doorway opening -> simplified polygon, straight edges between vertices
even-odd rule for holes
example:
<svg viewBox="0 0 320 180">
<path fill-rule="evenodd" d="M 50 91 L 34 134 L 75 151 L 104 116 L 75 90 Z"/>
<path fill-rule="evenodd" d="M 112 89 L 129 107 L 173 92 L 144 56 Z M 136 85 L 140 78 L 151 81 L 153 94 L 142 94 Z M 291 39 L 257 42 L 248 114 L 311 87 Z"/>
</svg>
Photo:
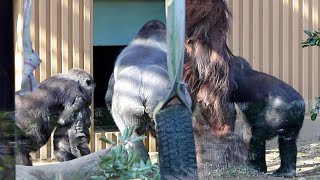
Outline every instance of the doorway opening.
<svg viewBox="0 0 320 180">
<path fill-rule="evenodd" d="M 108 82 L 111 75 L 113 71 L 115 61 L 117 57 L 121 51 L 125 46 L 93 46 L 93 76 L 96 86 L 94 93 L 94 121 L 96 130 L 117 130 L 117 128 L 108 110 L 107 110 L 104 98 L 108 87 Z"/>
</svg>

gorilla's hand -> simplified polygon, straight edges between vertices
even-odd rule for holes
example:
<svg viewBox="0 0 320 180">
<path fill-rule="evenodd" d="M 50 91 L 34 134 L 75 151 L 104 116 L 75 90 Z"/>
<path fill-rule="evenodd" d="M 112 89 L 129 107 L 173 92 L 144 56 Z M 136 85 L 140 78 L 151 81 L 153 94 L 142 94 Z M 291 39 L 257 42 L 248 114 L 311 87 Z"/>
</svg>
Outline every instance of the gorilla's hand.
<svg viewBox="0 0 320 180">
<path fill-rule="evenodd" d="M 86 105 L 85 98 L 83 97 L 76 97 L 76 98 L 73 104 L 70 106 L 67 105 L 64 110 L 61 114 L 60 119 L 59 117 L 58 124 L 62 126 L 63 126 L 69 123 L 74 121 L 74 117 L 73 119 L 72 117 L 77 110 L 82 107 Z"/>
</svg>

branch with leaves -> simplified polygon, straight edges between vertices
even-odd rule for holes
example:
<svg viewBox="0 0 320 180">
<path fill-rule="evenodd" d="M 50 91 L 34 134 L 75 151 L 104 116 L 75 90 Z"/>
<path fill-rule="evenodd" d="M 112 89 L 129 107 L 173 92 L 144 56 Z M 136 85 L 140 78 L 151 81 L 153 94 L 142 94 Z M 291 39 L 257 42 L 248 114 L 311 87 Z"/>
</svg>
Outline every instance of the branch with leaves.
<svg viewBox="0 0 320 180">
<path fill-rule="evenodd" d="M 130 143 L 135 143 L 141 141 L 146 138 L 144 136 L 132 137 L 133 132 L 133 128 L 127 128 L 124 132 L 119 138 L 119 143 L 118 145 L 113 141 L 105 137 L 100 138 L 100 140 L 106 143 L 113 145 L 112 149 L 110 151 L 106 156 L 102 157 L 99 165 L 103 172 L 105 176 L 93 176 L 90 178 L 94 180 L 117 179 L 123 180 L 132 179 L 145 179 L 156 180 L 160 179 L 160 173 L 159 168 L 157 164 L 152 164 L 150 160 L 146 162 L 143 161 L 136 152 L 134 152 L 130 146 Z"/>
<path fill-rule="evenodd" d="M 315 31 L 313 32 L 308 30 L 304 30 L 305 34 L 309 35 L 308 36 L 308 39 L 301 43 L 303 48 L 305 47 L 314 46 L 319 46 L 320 48 L 320 31 Z M 315 121 L 317 117 L 320 112 L 320 96 L 315 98 L 316 103 L 315 108 L 310 111 L 311 120 Z"/>
<path fill-rule="evenodd" d="M 310 114 L 311 116 L 311 120 L 314 120 L 312 121 L 316 120 L 317 117 L 320 112 L 320 97 L 316 97 L 318 98 L 315 98 L 316 102 L 315 108 L 311 110 Z"/>
<path fill-rule="evenodd" d="M 305 47 L 312 46 L 319 46 L 320 48 L 320 31 L 316 31 L 312 32 L 308 30 L 304 30 L 305 34 L 309 35 L 308 36 L 308 39 L 301 43 L 303 48 Z"/>
</svg>

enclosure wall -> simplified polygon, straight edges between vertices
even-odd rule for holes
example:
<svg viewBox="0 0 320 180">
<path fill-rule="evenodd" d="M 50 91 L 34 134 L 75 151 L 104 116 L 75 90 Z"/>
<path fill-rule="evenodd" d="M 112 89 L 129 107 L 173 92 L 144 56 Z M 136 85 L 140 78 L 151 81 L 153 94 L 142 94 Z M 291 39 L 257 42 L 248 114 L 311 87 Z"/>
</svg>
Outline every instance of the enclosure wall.
<svg viewBox="0 0 320 180">
<path fill-rule="evenodd" d="M 92 74 L 93 74 L 93 63 L 92 61 L 93 43 L 92 39 L 93 35 L 92 14 L 93 0 L 33 0 L 31 23 L 31 38 L 34 50 L 39 53 L 42 62 L 39 68 L 36 69 L 35 76 L 39 83 L 40 82 L 51 76 L 61 72 L 64 73 L 73 68 L 81 68 Z M 23 47 L 22 43 L 23 17 L 23 0 L 14 0 L 15 20 L 15 66 L 16 64 L 15 72 L 16 78 L 15 80 L 16 90 L 21 89 L 21 84 L 23 68 Z M 53 145 L 52 147 L 52 138 L 47 145 L 42 147 L 39 153 L 33 154 L 33 158 L 47 159 L 52 158 Z M 94 136 L 92 133 L 91 148 L 94 148 Z M 94 126 L 92 121 L 91 131 Z"/>
<path fill-rule="evenodd" d="M 249 60 L 254 69 L 273 75 L 281 79 L 290 84 L 303 95 L 308 107 L 307 113 L 314 103 L 313 98 L 320 95 L 320 82 L 319 73 L 320 65 L 319 60 L 320 56 L 320 47 L 314 47 L 302 48 L 300 43 L 308 37 L 302 31 L 306 29 L 313 30 L 319 30 L 320 26 L 320 0 L 227 0 L 229 6 L 232 13 L 231 28 L 230 35 L 228 41 L 230 47 L 234 54 L 242 56 Z M 61 72 L 67 72 L 70 68 L 75 67 L 83 68 L 92 74 L 93 70 L 92 50 L 93 46 L 93 0 L 33 0 L 33 12 L 31 22 L 31 36 L 34 49 L 39 52 L 42 63 L 35 73 L 36 78 L 40 82 L 49 77 Z M 23 14 L 23 0 L 14 0 L 15 12 L 15 78 L 16 90 L 20 90 L 23 68 L 22 28 Z M 41 159 L 48 159 L 52 158 L 52 147 L 50 141 L 48 145 L 43 147 L 38 153 L 33 155 L 34 158 Z M 94 137 L 100 136 L 98 132 L 95 136 L 91 130 L 92 134 L 91 146 L 92 150 L 100 149 L 94 143 L 98 141 Z"/>
<path fill-rule="evenodd" d="M 232 13 L 231 29 L 229 39 L 229 45 L 234 54 L 242 56 L 249 60 L 254 69 L 260 71 L 273 75 L 283 80 L 291 85 L 302 94 L 307 104 L 307 113 L 314 102 L 314 97 L 320 96 L 320 82 L 319 73 L 320 65 L 319 61 L 320 55 L 320 47 L 314 47 L 302 48 L 301 44 L 308 36 L 302 30 L 320 30 L 320 0 L 227 0 L 229 6 Z"/>
</svg>

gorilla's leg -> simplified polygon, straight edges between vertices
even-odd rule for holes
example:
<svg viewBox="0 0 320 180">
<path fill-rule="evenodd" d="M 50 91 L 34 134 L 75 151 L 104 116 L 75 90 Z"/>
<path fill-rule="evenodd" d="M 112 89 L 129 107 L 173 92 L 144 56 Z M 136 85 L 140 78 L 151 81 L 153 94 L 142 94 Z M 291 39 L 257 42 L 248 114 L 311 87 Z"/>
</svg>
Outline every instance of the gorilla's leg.
<svg viewBox="0 0 320 180">
<path fill-rule="evenodd" d="M 279 146 L 280 155 L 281 163 L 280 168 L 273 173 L 275 176 L 294 177 L 296 174 L 296 169 L 297 151 L 296 138 L 291 136 L 292 137 L 279 136 L 278 140 Z"/>
<path fill-rule="evenodd" d="M 265 158 L 265 139 L 264 139 L 260 137 L 258 132 L 256 132 L 257 130 L 252 129 L 252 137 L 250 141 L 249 156 L 250 163 L 254 169 L 259 170 L 257 171 L 262 172 L 266 173 L 267 172 L 267 168 Z"/>
<path fill-rule="evenodd" d="M 59 162 L 71 160 L 77 158 L 71 152 L 69 142 L 67 138 L 65 137 L 63 138 L 59 138 L 59 141 L 56 141 L 57 139 L 58 138 L 54 139 L 54 144 L 55 150 L 54 152 L 55 156 Z"/>
<path fill-rule="evenodd" d="M 55 152 L 55 156 L 59 162 L 68 161 L 76 158 L 75 156 L 68 152 L 64 150 L 59 150 Z"/>
<path fill-rule="evenodd" d="M 125 129 L 128 128 L 134 128 L 134 131 L 132 135 L 133 138 L 143 134 L 145 131 L 146 123 L 144 120 L 143 114 L 144 110 L 144 107 L 137 104 L 133 105 L 128 105 L 124 106 L 123 106 L 117 109 L 113 104 L 112 109 L 112 114 L 115 120 L 115 122 L 121 133 L 123 134 Z M 142 141 L 133 144 L 129 144 L 129 146 L 134 149 L 133 150 L 139 154 L 139 155 L 144 161 L 149 159 L 149 156 L 147 151 Z M 131 108 L 134 107 L 134 110 Z"/>
<path fill-rule="evenodd" d="M 124 133 L 125 128 L 134 128 L 134 131 L 131 137 L 133 138 L 143 135 L 142 132 L 144 132 L 144 131 L 140 129 L 142 125 L 142 119 L 137 117 L 132 117 L 132 115 L 127 115 L 131 117 L 124 118 L 125 120 L 126 121 L 120 120 L 122 121 L 116 121 L 117 126 L 122 134 Z M 142 141 L 137 142 L 132 144 L 131 142 L 129 145 L 133 150 L 135 152 L 137 152 L 140 157 L 146 162 L 149 158 L 148 152 L 145 147 Z"/>
</svg>

